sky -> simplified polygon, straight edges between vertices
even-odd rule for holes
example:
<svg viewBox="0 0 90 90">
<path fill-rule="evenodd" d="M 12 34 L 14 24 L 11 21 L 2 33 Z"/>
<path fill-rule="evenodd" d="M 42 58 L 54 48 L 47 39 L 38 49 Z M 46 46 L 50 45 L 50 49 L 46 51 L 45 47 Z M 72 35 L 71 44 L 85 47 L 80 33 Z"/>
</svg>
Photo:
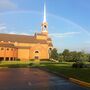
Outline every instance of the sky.
<svg viewBox="0 0 90 90">
<path fill-rule="evenodd" d="M 62 49 L 77 50 L 83 50 L 87 52 L 90 52 L 90 0 L 46 0 L 47 16 L 48 28 L 49 36 L 52 38 L 54 47 L 55 47 L 60 51 L 64 50 Z M 41 32 L 41 24 L 43 21 L 44 4 L 45 0 L 0 0 L 0 33 L 18 34 L 32 35 L 33 34 L 36 32 Z"/>
</svg>

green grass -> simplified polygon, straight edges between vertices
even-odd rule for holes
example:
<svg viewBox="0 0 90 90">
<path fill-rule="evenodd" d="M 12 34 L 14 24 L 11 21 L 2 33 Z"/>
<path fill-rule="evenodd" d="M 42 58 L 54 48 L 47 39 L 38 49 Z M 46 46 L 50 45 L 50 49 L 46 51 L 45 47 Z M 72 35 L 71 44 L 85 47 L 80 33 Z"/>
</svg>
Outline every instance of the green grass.
<svg viewBox="0 0 90 90">
<path fill-rule="evenodd" d="M 2 61 L 1 63 L 0 61 L 0 65 L 4 65 L 11 64 L 28 64 L 29 62 L 17 61 Z"/>
<path fill-rule="evenodd" d="M 10 67 L 14 68 L 25 67 L 26 67 L 32 62 L 28 62 L 18 61 L 3 61 L 1 62 L 0 63 L 0 67 L 7 67 L 12 68 Z"/>
<path fill-rule="evenodd" d="M 24 68 L 31 67 L 35 67 L 39 65 L 39 62 L 31 61 L 26 61 L 28 62 L 22 61 L 1 61 L 0 64 L 0 68 L 6 67 L 11 68 L 22 68 L 26 67 Z"/>
<path fill-rule="evenodd" d="M 30 66 L 34 65 L 32 66 L 38 65 L 38 62 L 35 62 L 35 60 L 33 61 L 25 61 L 27 62 L 23 61 L 1 61 L 0 64 L 1 69 L 3 67 L 18 67 L 16 68 L 21 67 L 26 67 Z"/>
<path fill-rule="evenodd" d="M 72 63 L 63 63 L 59 64 L 41 64 L 41 67 L 43 67 L 55 72 L 62 74 L 66 76 L 78 79 L 83 81 L 88 82 L 90 83 L 90 68 L 72 68 Z"/>
</svg>

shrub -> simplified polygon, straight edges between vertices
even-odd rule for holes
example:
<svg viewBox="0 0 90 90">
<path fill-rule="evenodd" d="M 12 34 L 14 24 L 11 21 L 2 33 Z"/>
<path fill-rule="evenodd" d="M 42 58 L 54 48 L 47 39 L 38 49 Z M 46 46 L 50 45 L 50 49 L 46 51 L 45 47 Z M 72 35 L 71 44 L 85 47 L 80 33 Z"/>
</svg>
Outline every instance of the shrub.
<svg viewBox="0 0 90 90">
<path fill-rule="evenodd" d="M 29 61 L 34 61 L 34 59 L 30 59 Z"/>
<path fill-rule="evenodd" d="M 16 58 L 16 61 L 20 61 L 19 57 L 17 60 Z"/>
<path fill-rule="evenodd" d="M 40 59 L 40 61 L 51 61 L 48 59 Z"/>
<path fill-rule="evenodd" d="M 84 68 L 86 65 L 84 63 L 80 62 L 77 62 L 73 64 L 72 67 L 75 68 Z"/>
<path fill-rule="evenodd" d="M 89 68 L 90 68 L 90 64 L 86 64 L 86 67 Z"/>
<path fill-rule="evenodd" d="M 33 66 L 33 63 L 29 63 L 29 66 Z"/>
</svg>

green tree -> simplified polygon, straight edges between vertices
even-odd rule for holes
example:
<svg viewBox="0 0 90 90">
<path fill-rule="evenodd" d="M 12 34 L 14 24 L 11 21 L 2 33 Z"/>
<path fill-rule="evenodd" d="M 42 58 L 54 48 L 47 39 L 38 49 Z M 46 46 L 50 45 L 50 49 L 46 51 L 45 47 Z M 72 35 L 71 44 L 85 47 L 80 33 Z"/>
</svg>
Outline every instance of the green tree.
<svg viewBox="0 0 90 90">
<path fill-rule="evenodd" d="M 69 61 L 70 59 L 70 54 L 68 49 L 65 49 L 62 54 L 63 56 L 64 61 Z"/>
<path fill-rule="evenodd" d="M 88 62 L 90 62 L 90 54 L 88 54 Z"/>
<path fill-rule="evenodd" d="M 80 51 L 82 52 L 77 52 L 76 57 L 76 61 L 83 62 L 88 61 L 88 54 L 85 54 L 87 53 Z"/>
<path fill-rule="evenodd" d="M 85 61 L 90 61 L 90 54 L 86 53 L 84 57 L 85 57 Z"/>
<path fill-rule="evenodd" d="M 60 53 L 58 57 L 59 62 L 63 62 L 64 60 L 62 53 Z"/>
<path fill-rule="evenodd" d="M 70 54 L 69 57 L 71 62 L 73 62 L 77 61 L 77 52 L 75 51 L 68 53 Z"/>
<path fill-rule="evenodd" d="M 56 60 L 58 60 L 58 53 L 56 48 L 54 48 L 51 52 L 50 58 Z"/>
</svg>

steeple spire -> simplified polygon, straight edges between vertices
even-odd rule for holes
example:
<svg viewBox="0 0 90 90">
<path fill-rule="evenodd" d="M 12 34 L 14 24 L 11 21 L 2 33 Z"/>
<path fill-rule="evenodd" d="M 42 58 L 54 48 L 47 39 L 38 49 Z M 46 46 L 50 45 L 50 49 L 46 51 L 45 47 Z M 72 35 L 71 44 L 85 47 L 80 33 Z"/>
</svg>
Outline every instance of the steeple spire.
<svg viewBox="0 0 90 90">
<path fill-rule="evenodd" d="M 46 22 L 46 2 L 44 2 L 44 18 L 43 22 Z"/>
<path fill-rule="evenodd" d="M 41 33 L 47 35 L 48 35 L 48 24 L 46 20 L 46 2 L 44 2 L 44 15 L 43 22 L 41 26 Z"/>
</svg>

